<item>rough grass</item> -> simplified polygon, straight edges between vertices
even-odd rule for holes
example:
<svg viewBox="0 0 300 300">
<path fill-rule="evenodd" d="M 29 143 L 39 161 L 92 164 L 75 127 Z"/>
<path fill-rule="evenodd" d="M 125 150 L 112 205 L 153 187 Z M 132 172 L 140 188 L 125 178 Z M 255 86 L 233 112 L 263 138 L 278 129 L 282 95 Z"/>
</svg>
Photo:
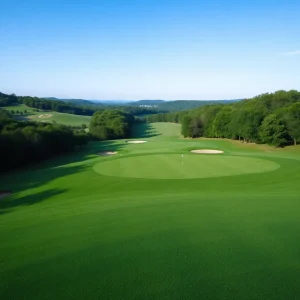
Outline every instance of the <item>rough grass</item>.
<svg viewBox="0 0 300 300">
<path fill-rule="evenodd" d="M 111 141 L 100 143 L 93 143 L 81 153 L 59 158 L 28 170 L 1 177 L 1 190 L 13 190 L 12 196 L 0 200 L 0 299 L 7 299 L 264 299 L 299 299 L 300 273 L 300 188 L 300 151 L 263 151 L 258 147 L 250 149 L 229 141 L 207 140 L 178 140 L 178 126 L 174 124 L 154 124 L 138 130 L 143 137 L 148 135 L 146 144 L 128 144 L 124 141 Z M 280 164 L 280 169 L 270 172 L 211 178 L 175 180 L 139 179 L 101 176 L 93 168 L 97 163 L 113 161 L 116 157 L 98 157 L 99 151 L 116 151 L 125 158 L 155 155 L 178 154 L 193 148 L 223 149 L 227 156 L 267 160 Z M 162 169 L 158 164 L 153 172 L 161 173 Z"/>
</svg>

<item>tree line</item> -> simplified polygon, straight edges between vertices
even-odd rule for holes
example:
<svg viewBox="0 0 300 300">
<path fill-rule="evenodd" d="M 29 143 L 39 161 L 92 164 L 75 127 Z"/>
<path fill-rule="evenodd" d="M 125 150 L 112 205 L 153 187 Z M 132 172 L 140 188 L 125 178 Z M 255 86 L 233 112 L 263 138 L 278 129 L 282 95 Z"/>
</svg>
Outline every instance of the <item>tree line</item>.
<svg viewBox="0 0 300 300">
<path fill-rule="evenodd" d="M 180 111 L 189 110 L 208 105 L 215 104 L 226 104 L 233 103 L 240 100 L 175 100 L 173 101 L 166 101 L 158 105 L 158 109 L 169 112 L 174 111 Z"/>
<path fill-rule="evenodd" d="M 9 95 L 0 93 L 0 107 L 13 106 L 19 104 L 23 104 L 27 106 L 35 109 L 44 110 L 49 110 L 64 113 L 79 115 L 87 115 L 92 116 L 97 109 L 95 108 L 91 108 L 78 106 L 74 104 L 69 104 L 62 101 L 54 100 L 49 100 L 41 98 L 36 97 L 24 96 L 17 96 L 14 94 Z"/>
<path fill-rule="evenodd" d="M 291 144 L 296 144 L 300 142 L 300 92 L 295 90 L 285 91 L 281 90 L 274 93 L 268 93 L 257 96 L 253 98 L 233 103 L 208 105 L 195 109 L 176 113 L 160 114 L 149 116 L 143 119 L 147 122 L 177 122 L 182 124 L 182 133 L 184 137 L 190 137 L 195 138 L 199 137 L 220 138 L 224 138 L 242 140 L 245 142 L 266 143 L 274 146 L 279 147 Z"/>
<path fill-rule="evenodd" d="M 103 111 L 107 109 L 112 109 L 112 105 L 107 105 L 100 103 L 92 103 L 89 101 L 85 101 L 83 100 L 77 103 L 63 101 L 61 100 L 49 99 L 45 99 L 36 97 L 26 96 L 16 96 L 15 94 L 9 95 L 0 93 L 0 107 L 13 106 L 19 104 L 23 104 L 27 106 L 38 110 L 49 111 L 54 111 L 64 113 L 79 115 L 85 115 L 92 116 L 95 112 L 99 111 Z M 167 111 L 154 108 L 140 107 L 124 105 L 114 105 L 113 108 L 136 116 L 147 114 L 154 114 Z M 86 104 L 83 103 L 86 102 Z"/>
<path fill-rule="evenodd" d="M 18 101 L 18 97 L 14 94 L 9 95 L 7 94 L 1 93 L 0 91 L 0 107 L 2 107 L 14 105 L 19 103 Z"/>
<path fill-rule="evenodd" d="M 25 104 L 27 106 L 38 109 L 43 110 L 56 111 L 56 112 L 72 114 L 79 115 L 85 115 L 92 116 L 96 109 L 92 108 L 84 107 L 73 104 L 66 103 L 62 101 L 54 100 L 47 100 L 35 97 L 23 96 L 19 97 L 18 96 L 19 103 Z"/>
<path fill-rule="evenodd" d="M 53 156 L 74 150 L 78 146 L 82 147 L 84 145 L 88 142 L 89 138 L 83 130 L 75 130 L 70 127 L 62 125 L 45 123 L 31 122 L 23 122 L 14 120 L 8 112 L 0 109 L 0 171 L 5 171 L 35 162 L 43 160 Z"/>
<path fill-rule="evenodd" d="M 165 122 L 180 123 L 181 119 L 184 114 L 186 114 L 186 111 L 181 111 L 183 112 L 179 112 L 161 113 L 157 114 L 149 115 L 143 118 L 141 118 L 141 121 L 144 121 L 148 123 L 161 122 Z"/>
</svg>

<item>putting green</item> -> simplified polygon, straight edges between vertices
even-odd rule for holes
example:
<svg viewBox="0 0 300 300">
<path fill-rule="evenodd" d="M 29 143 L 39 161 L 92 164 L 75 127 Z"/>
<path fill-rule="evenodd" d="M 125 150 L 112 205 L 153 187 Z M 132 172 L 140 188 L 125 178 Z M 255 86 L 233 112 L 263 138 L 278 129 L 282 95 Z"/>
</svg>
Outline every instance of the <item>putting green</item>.
<svg viewBox="0 0 300 300">
<path fill-rule="evenodd" d="M 161 154 L 159 155 L 145 155 L 114 159 L 98 163 L 94 166 L 94 170 L 101 175 L 122 177 L 156 179 L 179 179 L 198 178 L 217 177 L 266 172 L 278 169 L 280 165 L 272 161 L 264 159 L 248 157 L 236 156 L 189 155 L 184 155 L 183 159 L 180 154 Z"/>
</svg>

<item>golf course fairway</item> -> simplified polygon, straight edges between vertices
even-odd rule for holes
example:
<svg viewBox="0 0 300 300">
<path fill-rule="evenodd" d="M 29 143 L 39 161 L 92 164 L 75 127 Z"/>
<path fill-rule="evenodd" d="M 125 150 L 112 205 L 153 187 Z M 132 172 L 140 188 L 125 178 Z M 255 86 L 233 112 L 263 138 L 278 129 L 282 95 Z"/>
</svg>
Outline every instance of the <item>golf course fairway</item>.
<svg viewBox="0 0 300 300">
<path fill-rule="evenodd" d="M 144 143 L 130 144 L 125 140 L 93 142 L 81 151 L 44 162 L 0 177 L 0 190 L 12 192 L 0 198 L 0 299 L 24 299 L 28 300 L 57 299 L 103 299 L 107 300 L 184 299 L 260 299 L 300 299 L 300 150 L 299 146 L 276 149 L 263 145 L 244 144 L 236 141 L 209 139 L 183 139 L 180 135 L 180 125 L 171 123 L 138 124 L 131 139 L 148 141 Z M 223 154 L 196 154 L 189 151 L 198 149 L 223 150 Z M 107 156 L 98 154 L 106 151 L 116 154 Z"/>
</svg>

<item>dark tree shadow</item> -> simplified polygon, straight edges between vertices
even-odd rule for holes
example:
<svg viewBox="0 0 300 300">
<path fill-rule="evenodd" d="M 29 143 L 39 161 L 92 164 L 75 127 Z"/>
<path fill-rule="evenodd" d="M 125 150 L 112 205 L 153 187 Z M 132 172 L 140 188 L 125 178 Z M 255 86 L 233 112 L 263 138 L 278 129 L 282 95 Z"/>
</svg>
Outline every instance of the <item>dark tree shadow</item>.
<svg viewBox="0 0 300 300">
<path fill-rule="evenodd" d="M 120 151 L 125 145 L 116 141 L 104 141 L 102 142 L 92 142 L 80 149 L 80 148 L 73 152 L 61 155 L 39 163 L 33 164 L 5 173 L 0 174 L 0 191 L 12 193 L 11 195 L 0 199 L 0 213 L 4 211 L 9 211 L 18 206 L 27 205 L 32 205 L 46 200 L 52 196 L 66 192 L 66 189 L 50 190 L 20 198 L 18 194 L 23 191 L 40 187 L 58 178 L 81 172 L 88 168 L 88 164 L 81 164 L 69 166 L 69 164 L 85 162 L 89 160 L 98 157 L 98 153 L 104 151 Z"/>
<path fill-rule="evenodd" d="M 53 180 L 83 171 L 89 167 L 87 163 L 69 166 L 69 164 L 85 162 L 89 160 L 98 157 L 98 153 L 104 151 L 120 151 L 125 146 L 116 141 L 105 141 L 103 142 L 92 142 L 81 149 L 79 147 L 76 151 L 58 156 L 42 162 L 21 167 L 19 169 L 0 174 L 0 191 L 11 193 L 10 195 L 0 199 L 0 214 L 6 213 L 11 211 L 17 207 L 27 205 L 33 205 L 49 199 L 53 196 L 60 194 L 65 193 L 66 189 L 53 189 L 31 194 L 24 197 L 19 197 L 20 193 L 26 190 L 38 188 L 45 185 Z"/>
<path fill-rule="evenodd" d="M 13 195 L 27 189 L 37 188 L 55 179 L 60 177 L 64 177 L 81 171 L 85 169 L 85 166 L 74 166 L 70 167 L 66 166 L 59 166 L 55 164 L 51 166 L 51 161 L 48 162 L 48 163 L 31 166 L 27 166 L 27 168 L 23 168 L 17 171 L 11 172 L 5 175 L 0 178 L 1 182 L 1 190 L 5 190 L 10 191 Z M 54 160 L 52 163 L 56 163 Z"/>
<path fill-rule="evenodd" d="M 0 204 L 0 214 L 8 213 L 9 212 L 13 209 L 20 206 L 28 206 L 36 204 L 44 201 L 52 197 L 63 193 L 67 191 L 66 189 L 51 189 L 37 193 L 32 194 L 22 197 L 17 197 L 17 194 L 12 194 L 12 195 L 5 198 L 1 199 Z"/>
<path fill-rule="evenodd" d="M 135 125 L 134 125 L 132 130 L 131 137 L 134 138 L 148 138 L 161 135 L 161 134 L 157 132 L 155 128 L 153 128 L 151 124 L 147 123 L 139 123 Z"/>
<path fill-rule="evenodd" d="M 0 210 L 1 214 L 11 212 L 15 208 L 23 206 L 33 205 L 44 201 L 51 198 L 53 196 L 64 193 L 68 190 L 64 189 L 50 189 L 39 192 L 33 192 L 25 196 L 20 196 L 20 193 L 24 191 L 38 188 L 48 183 L 57 178 L 67 176 L 84 170 L 87 166 L 58 166 L 56 160 L 51 160 L 38 165 L 28 166 L 27 168 L 23 168 L 17 171 L 11 172 L 1 177 L 0 182 L 1 190 L 9 191 L 12 194 L 0 199 Z"/>
<path fill-rule="evenodd" d="M 117 141 L 113 141 L 107 140 L 109 141 L 105 141 L 93 143 L 90 144 L 91 149 L 90 150 L 90 154 L 94 153 L 94 154 L 98 153 L 102 151 L 115 151 L 117 152 L 122 150 L 126 145 L 115 142 Z"/>
<path fill-rule="evenodd" d="M 5 173 L 0 173 L 0 191 L 12 193 L 10 195 L 0 199 L 0 215 L 13 211 L 15 208 L 24 206 L 33 205 L 47 200 L 56 195 L 65 193 L 67 189 L 55 189 L 45 190 L 39 193 L 34 193 L 21 197 L 20 193 L 27 190 L 41 187 L 58 178 L 81 172 L 90 167 L 89 161 L 99 157 L 99 153 L 105 151 L 114 151 L 118 152 L 128 145 L 115 140 L 107 140 L 109 141 L 95 142 L 91 142 L 87 145 L 76 149 L 72 152 L 67 153 L 54 157 L 49 158 L 48 160 L 30 164 Z"/>
</svg>

